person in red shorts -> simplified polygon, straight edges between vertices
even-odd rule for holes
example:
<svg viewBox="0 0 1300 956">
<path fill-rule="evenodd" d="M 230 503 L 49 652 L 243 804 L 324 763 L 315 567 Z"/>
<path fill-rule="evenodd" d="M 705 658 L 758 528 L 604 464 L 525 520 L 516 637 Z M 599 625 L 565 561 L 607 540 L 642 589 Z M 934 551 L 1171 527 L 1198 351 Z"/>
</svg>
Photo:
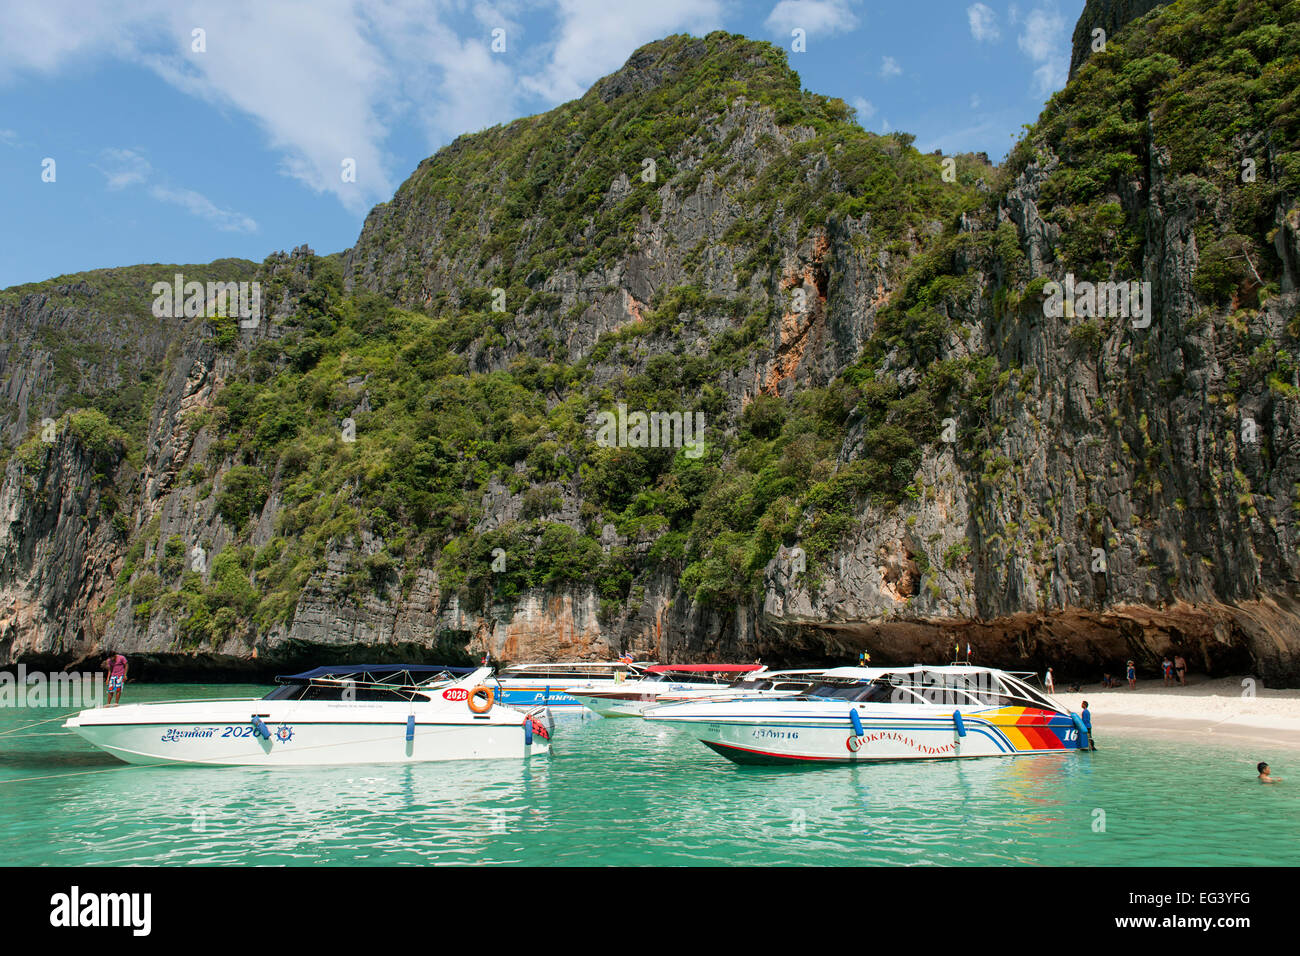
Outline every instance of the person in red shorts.
<svg viewBox="0 0 1300 956">
<path fill-rule="evenodd" d="M 104 668 L 108 675 L 106 681 L 108 702 L 106 706 L 116 706 L 119 702 L 128 667 L 127 659 L 123 655 L 111 653 L 104 662 Z"/>
</svg>

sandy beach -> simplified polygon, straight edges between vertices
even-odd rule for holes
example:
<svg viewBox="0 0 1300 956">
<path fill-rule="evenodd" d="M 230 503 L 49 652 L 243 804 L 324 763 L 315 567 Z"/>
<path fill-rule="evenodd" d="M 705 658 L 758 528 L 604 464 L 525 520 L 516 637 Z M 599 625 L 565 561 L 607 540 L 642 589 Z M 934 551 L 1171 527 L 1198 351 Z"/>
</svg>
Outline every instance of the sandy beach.
<svg viewBox="0 0 1300 956">
<path fill-rule="evenodd" d="M 1159 681 L 1139 681 L 1134 691 L 1125 686 L 1103 690 L 1099 685 L 1085 686 L 1080 694 L 1064 690 L 1059 683 L 1056 698 L 1076 712 L 1087 699 L 1098 741 L 1109 733 L 1141 733 L 1195 737 L 1227 743 L 1243 741 L 1300 748 L 1300 690 L 1270 690 L 1255 679 L 1244 677 L 1209 679 L 1188 677 L 1188 685 L 1166 687 Z"/>
</svg>

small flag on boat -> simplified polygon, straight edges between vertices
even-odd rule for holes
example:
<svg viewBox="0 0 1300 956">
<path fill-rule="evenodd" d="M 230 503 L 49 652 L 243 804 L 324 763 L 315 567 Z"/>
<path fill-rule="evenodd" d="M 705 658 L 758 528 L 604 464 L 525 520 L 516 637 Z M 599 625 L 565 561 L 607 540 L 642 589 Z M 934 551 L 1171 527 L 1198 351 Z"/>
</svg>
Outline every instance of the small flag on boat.
<svg viewBox="0 0 1300 956">
<path fill-rule="evenodd" d="M 623 654 L 618 659 L 618 663 L 625 664 L 630 664 L 633 662 L 633 658 L 631 654 Z"/>
<path fill-rule="evenodd" d="M 482 657 L 480 666 L 487 666 L 489 662 L 489 655 L 486 651 Z"/>
<path fill-rule="evenodd" d="M 967 656 L 968 660 L 971 654 L 971 646 L 969 642 L 967 644 Z"/>
</svg>

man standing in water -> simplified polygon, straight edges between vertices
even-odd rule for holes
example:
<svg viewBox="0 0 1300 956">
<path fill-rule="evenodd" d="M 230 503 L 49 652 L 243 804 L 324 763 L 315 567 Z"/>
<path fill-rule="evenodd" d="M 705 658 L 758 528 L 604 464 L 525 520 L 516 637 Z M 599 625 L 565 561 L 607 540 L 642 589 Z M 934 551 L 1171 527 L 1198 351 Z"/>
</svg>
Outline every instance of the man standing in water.
<svg viewBox="0 0 1300 956">
<path fill-rule="evenodd" d="M 104 668 L 108 675 L 106 681 L 108 702 L 106 706 L 113 706 L 119 703 L 122 690 L 128 667 L 127 660 L 123 655 L 110 653 L 104 662 Z"/>
<path fill-rule="evenodd" d="M 1265 762 L 1260 762 L 1257 767 L 1259 782 L 1270 784 L 1283 782 L 1281 778 L 1272 778 L 1269 765 Z"/>
<path fill-rule="evenodd" d="M 1083 700 L 1080 716 L 1087 730 L 1087 742 L 1090 750 L 1096 750 L 1093 738 L 1092 731 L 1091 715 L 1088 706 L 1088 702 Z"/>
</svg>

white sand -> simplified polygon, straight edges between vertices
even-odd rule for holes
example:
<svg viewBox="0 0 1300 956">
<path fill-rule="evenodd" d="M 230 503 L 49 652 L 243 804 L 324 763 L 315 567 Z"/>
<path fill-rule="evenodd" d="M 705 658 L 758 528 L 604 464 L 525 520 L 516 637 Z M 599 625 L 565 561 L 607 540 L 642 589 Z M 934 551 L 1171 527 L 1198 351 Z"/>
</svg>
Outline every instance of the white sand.
<svg viewBox="0 0 1300 956">
<path fill-rule="evenodd" d="M 1120 688 L 1085 687 L 1082 693 L 1062 692 L 1059 684 L 1056 699 L 1078 712 L 1084 699 L 1088 701 L 1094 729 L 1099 739 L 1109 732 L 1140 732 L 1193 736 L 1230 743 L 1238 740 L 1300 747 L 1300 690 L 1269 690 L 1256 678 L 1252 684 L 1242 685 L 1251 678 L 1196 679 L 1189 676 L 1187 687 L 1165 687 L 1161 681 L 1139 681 L 1136 690 L 1129 690 L 1126 683 Z"/>
</svg>

